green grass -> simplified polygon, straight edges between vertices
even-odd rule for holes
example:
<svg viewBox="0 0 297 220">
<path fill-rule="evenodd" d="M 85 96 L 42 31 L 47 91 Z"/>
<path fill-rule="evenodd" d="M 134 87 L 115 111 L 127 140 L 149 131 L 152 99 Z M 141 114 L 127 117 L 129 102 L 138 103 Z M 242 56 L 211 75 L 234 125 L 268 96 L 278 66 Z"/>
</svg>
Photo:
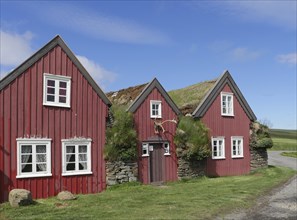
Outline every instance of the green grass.
<svg viewBox="0 0 297 220">
<path fill-rule="evenodd" d="M 207 92 L 212 88 L 215 83 L 215 80 L 211 81 L 207 81 L 199 83 L 180 89 L 169 91 L 168 93 L 179 108 L 180 107 L 190 104 L 197 106 L 199 102 L 203 99 Z"/>
<path fill-rule="evenodd" d="M 272 148 L 269 150 L 284 150 L 297 151 L 297 130 L 290 130 L 274 129 L 270 129 L 270 134 L 272 138 L 274 144 Z"/>
<path fill-rule="evenodd" d="M 148 185 L 124 185 L 117 187 L 113 187 L 102 193 L 89 195 L 79 195 L 77 200 L 64 202 L 59 201 L 55 198 L 37 200 L 35 205 L 14 209 L 7 203 L 0 205 L 0 219 L 81 219 L 81 218 L 88 219 L 198 219 L 213 218 L 229 211 L 240 208 L 246 208 L 254 204 L 256 198 L 266 193 L 270 190 L 292 177 L 296 172 L 288 168 L 274 167 L 259 170 L 249 175 L 231 177 L 211 178 L 204 177 L 192 180 L 175 182 L 160 187 Z"/>
<path fill-rule="evenodd" d="M 293 130 L 277 129 L 270 129 L 269 132 L 272 138 L 278 138 L 291 139 L 295 139 L 296 141 L 297 135 L 297 130 Z"/>
<path fill-rule="evenodd" d="M 282 152 L 281 155 L 284 156 L 290 157 L 297 158 L 297 152 Z"/>
</svg>

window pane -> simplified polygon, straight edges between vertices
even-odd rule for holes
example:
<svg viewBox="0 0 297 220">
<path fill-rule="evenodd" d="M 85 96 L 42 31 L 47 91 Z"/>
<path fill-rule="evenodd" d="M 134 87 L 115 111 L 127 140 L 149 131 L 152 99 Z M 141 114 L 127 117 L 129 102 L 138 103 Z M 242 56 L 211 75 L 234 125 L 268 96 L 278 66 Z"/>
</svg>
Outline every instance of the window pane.
<svg viewBox="0 0 297 220">
<path fill-rule="evenodd" d="M 46 162 L 46 154 L 37 154 L 36 156 L 36 160 L 37 164 L 39 162 Z"/>
<path fill-rule="evenodd" d="M 21 148 L 21 153 L 26 153 L 27 154 L 32 153 L 32 146 L 30 145 L 22 145 Z"/>
<path fill-rule="evenodd" d="M 85 145 L 79 145 L 79 153 L 86 153 L 87 151 L 87 146 Z"/>
<path fill-rule="evenodd" d="M 67 171 L 70 171 L 75 170 L 75 163 L 67 163 L 66 168 Z"/>
<path fill-rule="evenodd" d="M 79 162 L 86 162 L 87 160 L 87 154 L 79 154 Z"/>
<path fill-rule="evenodd" d="M 55 101 L 55 97 L 52 95 L 47 95 L 47 101 L 55 102 L 53 101 Z"/>
<path fill-rule="evenodd" d="M 41 172 L 46 171 L 47 167 L 46 163 L 40 163 L 36 165 L 36 170 L 37 172 Z"/>
<path fill-rule="evenodd" d="M 61 81 L 59 82 L 60 88 L 66 88 L 67 84 L 66 82 Z"/>
<path fill-rule="evenodd" d="M 47 80 L 47 85 L 50 86 L 55 87 L 55 81 L 53 80 Z"/>
<path fill-rule="evenodd" d="M 21 158 L 21 162 L 24 163 L 32 163 L 32 155 L 30 154 L 28 155 L 22 155 Z"/>
<path fill-rule="evenodd" d="M 52 88 L 48 87 L 47 89 L 47 93 L 50 94 L 55 94 L 55 88 Z"/>
<path fill-rule="evenodd" d="M 66 103 L 66 97 L 61 97 L 60 95 L 59 100 L 59 102 L 62 103 Z"/>
<path fill-rule="evenodd" d="M 79 163 L 79 170 L 87 170 L 87 163 L 85 162 L 81 163 L 83 162 Z"/>
<path fill-rule="evenodd" d="M 74 153 L 75 151 L 75 146 L 66 146 L 66 153 Z"/>
<path fill-rule="evenodd" d="M 66 95 L 66 90 L 64 89 L 60 89 L 59 91 L 59 95 L 67 96 Z"/>
<path fill-rule="evenodd" d="M 69 162 L 74 162 L 75 160 L 75 154 L 68 154 L 70 155 L 66 155 L 66 161 Z"/>
<path fill-rule="evenodd" d="M 36 153 L 46 153 L 46 145 L 37 145 L 36 148 Z"/>
<path fill-rule="evenodd" d="M 22 169 L 21 167 L 22 170 L 22 173 L 25 173 L 32 172 L 32 164 L 25 164 L 27 165 L 22 165 Z"/>
</svg>

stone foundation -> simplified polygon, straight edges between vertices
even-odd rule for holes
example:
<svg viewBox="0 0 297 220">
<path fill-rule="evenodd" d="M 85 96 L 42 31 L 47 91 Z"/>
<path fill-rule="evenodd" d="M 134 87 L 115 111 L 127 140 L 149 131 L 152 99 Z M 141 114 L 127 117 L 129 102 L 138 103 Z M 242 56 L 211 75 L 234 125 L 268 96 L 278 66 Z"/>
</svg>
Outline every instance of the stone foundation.
<svg viewBox="0 0 297 220">
<path fill-rule="evenodd" d="M 251 169 L 252 171 L 257 169 L 259 168 L 263 168 L 268 167 L 268 158 L 267 149 L 265 148 L 250 148 L 251 159 L 250 166 L 251 164 Z"/>
<path fill-rule="evenodd" d="M 106 162 L 106 178 L 107 186 L 109 186 L 130 182 L 138 181 L 138 166 L 137 162 L 129 162 L 118 161 L 114 162 Z"/>
<path fill-rule="evenodd" d="M 185 160 L 181 158 L 179 158 L 178 161 L 178 179 L 189 178 L 193 178 L 205 175 L 206 161 L 207 160 L 197 161 L 192 161 L 190 162 Z"/>
</svg>

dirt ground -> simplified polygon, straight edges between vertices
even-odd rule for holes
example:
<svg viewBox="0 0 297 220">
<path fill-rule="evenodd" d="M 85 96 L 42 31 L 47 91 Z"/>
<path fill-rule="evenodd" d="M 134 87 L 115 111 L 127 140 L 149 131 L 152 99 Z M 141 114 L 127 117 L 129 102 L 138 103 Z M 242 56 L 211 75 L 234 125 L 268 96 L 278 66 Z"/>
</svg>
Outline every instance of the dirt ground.
<svg viewBox="0 0 297 220">
<path fill-rule="evenodd" d="M 285 184 L 275 189 L 267 195 L 258 199 L 257 204 L 253 207 L 247 210 L 242 210 L 231 213 L 223 217 L 217 219 L 243 219 L 241 220 L 254 219 L 264 220 L 273 219 L 297 219 L 297 176 L 295 176 Z M 273 165 L 284 166 L 292 168 L 297 170 L 297 158 L 284 157 L 279 154 L 282 152 L 272 151 L 268 153 L 269 159 L 268 161 L 269 165 Z"/>
</svg>

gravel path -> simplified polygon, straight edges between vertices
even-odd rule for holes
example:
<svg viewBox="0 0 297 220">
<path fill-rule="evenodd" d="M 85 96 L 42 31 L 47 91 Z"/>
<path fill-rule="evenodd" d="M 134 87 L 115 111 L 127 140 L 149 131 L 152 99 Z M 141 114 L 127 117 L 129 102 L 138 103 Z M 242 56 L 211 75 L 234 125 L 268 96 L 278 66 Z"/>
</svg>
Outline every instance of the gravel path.
<svg viewBox="0 0 297 220">
<path fill-rule="evenodd" d="M 265 220 L 272 219 L 297 219 L 297 176 L 295 176 L 284 185 L 280 187 L 273 190 L 269 195 L 259 198 L 256 206 L 250 209 L 237 212 L 226 215 L 223 219 L 244 219 L 242 220 L 253 219 Z M 269 159 L 268 161 L 269 165 L 285 166 L 297 170 L 297 159 L 295 158 L 285 157 L 280 155 L 281 152 L 273 151 L 268 152 Z"/>
</svg>

